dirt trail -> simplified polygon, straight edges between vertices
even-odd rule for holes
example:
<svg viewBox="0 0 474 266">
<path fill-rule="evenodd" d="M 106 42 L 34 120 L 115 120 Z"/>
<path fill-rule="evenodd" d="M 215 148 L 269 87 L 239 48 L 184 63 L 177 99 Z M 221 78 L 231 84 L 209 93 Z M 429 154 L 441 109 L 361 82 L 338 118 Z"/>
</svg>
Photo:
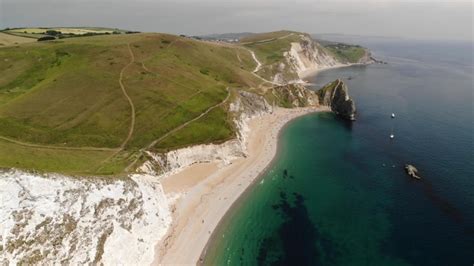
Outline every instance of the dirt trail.
<svg viewBox="0 0 474 266">
<path fill-rule="evenodd" d="M 124 149 L 124 148 L 132 136 L 134 130 L 135 122 L 135 107 L 133 103 L 133 102 L 129 96 L 123 83 L 123 77 L 125 70 L 135 62 L 135 57 L 129 43 L 127 45 L 129 53 L 130 53 L 130 61 L 127 65 L 123 67 L 120 73 L 119 82 L 122 91 L 124 95 L 129 103 L 131 111 L 131 121 L 129 130 L 128 134 L 126 138 L 123 142 L 120 147 L 120 150 Z"/>
<path fill-rule="evenodd" d="M 19 145 L 27 147 L 36 148 L 46 149 L 63 150 L 70 150 L 91 151 L 116 151 L 119 149 L 117 148 L 110 148 L 90 147 L 65 147 L 49 145 L 45 145 L 29 143 L 16 140 L 6 137 L 0 136 L 0 139 L 9 142 Z"/>
<path fill-rule="evenodd" d="M 198 120 L 209 113 L 209 112 L 218 107 L 223 105 L 229 99 L 231 94 L 228 87 L 225 89 L 229 92 L 228 93 L 225 99 L 219 103 L 216 104 L 210 107 L 205 111 L 198 116 L 182 124 L 168 132 L 159 138 L 150 143 L 150 144 L 143 149 L 140 150 L 140 156 L 130 164 L 126 167 L 125 171 L 129 171 L 131 167 L 133 167 L 140 158 L 145 150 L 148 150 L 172 134 L 187 126 L 187 125 Z"/>
<path fill-rule="evenodd" d="M 263 83 L 269 83 L 273 85 L 280 86 L 284 84 L 282 84 L 273 82 L 273 81 L 268 80 L 261 76 L 256 73 L 263 67 L 263 64 L 259 61 L 254 52 L 250 49 L 242 45 L 248 44 L 268 42 L 272 41 L 286 38 L 291 36 L 295 33 L 291 33 L 289 34 L 281 37 L 263 40 L 262 41 L 243 43 L 237 44 L 231 44 L 223 42 L 215 42 L 204 40 L 200 40 L 200 42 L 204 42 L 208 44 L 225 47 L 234 48 L 239 48 L 244 50 L 250 53 L 253 59 L 257 65 L 255 69 L 251 72 L 252 75 L 263 81 Z M 241 63 L 241 58 L 237 53 L 237 57 Z"/>
<path fill-rule="evenodd" d="M 256 73 L 261 69 L 263 65 L 258 59 L 256 56 L 255 52 L 248 48 L 242 48 L 244 49 L 251 53 L 253 59 L 257 65 L 255 69 L 251 72 L 254 76 L 267 83 L 278 86 L 280 86 L 283 84 L 273 82 L 273 81 L 268 80 L 261 76 Z"/>
<path fill-rule="evenodd" d="M 273 41 L 278 40 L 284 39 L 294 35 L 294 33 L 289 33 L 291 34 L 287 34 L 287 35 L 275 38 L 266 39 L 258 41 L 250 42 L 245 42 L 239 44 L 243 45 L 254 44 L 259 44 Z"/>
<path fill-rule="evenodd" d="M 146 147 L 146 149 L 150 149 L 151 148 L 158 143 L 167 137 L 171 134 L 183 128 L 189 124 L 201 118 L 207 114 L 214 109 L 220 106 L 226 102 L 229 99 L 230 95 L 229 88 L 227 88 L 228 93 L 225 99 L 219 103 L 210 107 L 204 112 L 202 113 L 198 116 L 186 122 L 175 128 L 151 143 Z"/>
<path fill-rule="evenodd" d="M 124 71 L 131 65 L 135 62 L 135 57 L 131 49 L 130 44 L 127 44 L 128 49 L 131 57 L 130 61 L 127 65 L 123 67 L 120 73 L 119 82 L 122 91 L 124 95 L 129 103 L 131 111 L 131 123 L 129 131 L 127 136 L 119 148 L 80 147 L 66 147 L 47 145 L 36 144 L 24 142 L 12 139 L 4 136 L 0 136 L 0 139 L 8 142 L 27 147 L 36 148 L 50 149 L 61 150 L 69 150 L 92 151 L 114 151 L 112 157 L 122 150 L 128 142 L 133 134 L 135 123 L 135 107 L 130 97 L 129 96 L 123 83 L 123 79 Z"/>
<path fill-rule="evenodd" d="M 127 92 L 124 84 L 123 83 L 123 77 L 125 70 L 135 62 L 135 57 L 131 48 L 130 43 L 127 43 L 127 47 L 130 55 L 130 62 L 121 69 L 119 79 L 119 84 L 121 88 L 122 92 L 127 100 L 130 106 L 131 112 L 131 121 L 129 131 L 127 136 L 118 149 L 116 149 L 114 153 L 113 153 L 101 162 L 97 171 L 100 171 L 103 167 L 104 163 L 108 161 L 115 156 L 124 149 L 126 145 L 131 138 L 133 134 L 135 125 L 135 107 L 132 101 Z"/>
</svg>

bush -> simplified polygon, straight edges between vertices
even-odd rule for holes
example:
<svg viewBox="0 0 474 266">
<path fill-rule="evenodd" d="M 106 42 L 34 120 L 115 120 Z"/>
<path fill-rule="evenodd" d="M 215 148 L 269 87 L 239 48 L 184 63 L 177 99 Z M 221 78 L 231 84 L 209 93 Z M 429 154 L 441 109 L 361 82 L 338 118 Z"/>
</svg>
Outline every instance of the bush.
<svg viewBox="0 0 474 266">
<path fill-rule="evenodd" d="M 53 36 L 43 36 L 45 37 L 41 37 L 36 40 L 38 41 L 46 41 L 53 40 L 57 39 Z"/>
<path fill-rule="evenodd" d="M 46 32 L 44 32 L 48 35 L 53 36 L 61 35 L 61 32 L 60 31 L 52 30 L 46 30 Z"/>
</svg>

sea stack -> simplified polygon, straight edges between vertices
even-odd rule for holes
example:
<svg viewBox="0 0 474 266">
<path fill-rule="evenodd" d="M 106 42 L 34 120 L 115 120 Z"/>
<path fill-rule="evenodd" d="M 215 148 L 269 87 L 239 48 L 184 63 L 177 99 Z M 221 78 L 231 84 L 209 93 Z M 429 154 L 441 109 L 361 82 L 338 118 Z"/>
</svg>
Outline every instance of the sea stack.
<svg viewBox="0 0 474 266">
<path fill-rule="evenodd" d="M 406 164 L 405 167 L 405 169 L 408 175 L 416 179 L 421 179 L 420 175 L 419 177 L 418 175 L 418 171 L 416 167 L 410 164 Z"/>
<path fill-rule="evenodd" d="M 355 104 L 353 100 L 348 93 L 348 89 L 345 83 L 342 80 L 338 79 L 328 84 L 318 91 L 317 90 L 317 94 L 319 99 L 319 103 L 322 105 L 330 106 L 332 111 L 337 115 L 345 119 L 353 121 L 355 120 L 356 109 Z"/>
</svg>

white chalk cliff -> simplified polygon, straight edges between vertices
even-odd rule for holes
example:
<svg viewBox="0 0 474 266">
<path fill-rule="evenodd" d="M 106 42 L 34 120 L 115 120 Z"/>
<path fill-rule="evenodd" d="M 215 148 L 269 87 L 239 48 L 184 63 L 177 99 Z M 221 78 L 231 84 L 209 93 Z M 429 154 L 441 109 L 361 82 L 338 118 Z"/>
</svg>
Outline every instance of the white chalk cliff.
<svg viewBox="0 0 474 266">
<path fill-rule="evenodd" d="M 336 60 L 333 56 L 326 52 L 324 48 L 318 43 L 312 40 L 309 36 L 305 35 L 300 35 L 301 41 L 299 42 L 291 42 L 291 48 L 287 53 L 286 51 L 284 55 L 291 69 L 299 75 L 297 76 L 301 78 L 309 73 L 317 71 L 326 68 L 337 66 L 341 66 L 345 65 Z"/>
<path fill-rule="evenodd" d="M 154 246 L 165 234 L 172 220 L 168 202 L 161 186 L 154 177 L 145 175 L 133 175 L 129 179 L 112 181 L 92 179 L 80 179 L 57 175 L 42 175 L 12 170 L 0 173 L 0 265 L 28 264 L 36 264 L 51 265 L 56 264 L 77 265 L 101 263 L 108 265 L 141 265 L 150 264 L 154 257 Z"/>
</svg>

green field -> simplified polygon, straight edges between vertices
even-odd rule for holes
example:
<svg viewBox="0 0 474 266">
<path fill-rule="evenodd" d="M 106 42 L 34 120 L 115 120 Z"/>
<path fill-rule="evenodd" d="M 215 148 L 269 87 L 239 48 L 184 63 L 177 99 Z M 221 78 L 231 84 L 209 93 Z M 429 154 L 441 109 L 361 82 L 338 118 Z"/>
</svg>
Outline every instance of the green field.
<svg viewBox="0 0 474 266">
<path fill-rule="evenodd" d="M 13 167 L 79 174 L 119 174 L 135 158 L 140 150 L 166 135 L 167 136 L 150 149 L 162 150 L 200 143 L 220 142 L 235 136 L 223 103 L 229 92 L 226 88 L 243 88 L 256 87 L 260 82 L 249 72 L 256 66 L 250 54 L 242 48 L 207 43 L 165 34 L 134 34 L 130 35 L 113 35 L 66 39 L 54 41 L 26 44 L 16 47 L 5 47 L 0 50 L 0 74 L 0 137 L 4 138 L 0 144 L 0 167 Z M 133 104 L 135 117 L 132 131 L 131 126 L 132 116 L 131 107 L 120 86 L 120 79 Z M 212 107 L 212 111 L 176 131 L 180 126 L 198 117 Z"/>
<path fill-rule="evenodd" d="M 258 75 L 268 77 L 275 73 L 285 51 L 289 50 L 292 42 L 299 42 L 301 33 L 282 31 L 253 35 L 239 45 L 207 42 L 165 34 L 113 34 L 61 39 L 50 41 L 26 43 L 0 47 L 0 153 L 0 168 L 12 167 L 70 174 L 97 175 L 114 175 L 123 174 L 125 169 L 132 169 L 144 160 L 143 150 L 162 152 L 195 144 L 210 143 L 220 143 L 236 136 L 228 106 L 238 90 L 248 90 L 263 95 L 273 102 L 285 106 L 289 104 L 276 98 L 268 89 L 271 84 L 253 74 L 256 64 L 249 50 L 254 51 L 263 65 Z M 42 34 L 26 30 L 27 34 Z"/>
<path fill-rule="evenodd" d="M 280 38 L 287 36 L 291 34 L 302 34 L 297 32 L 291 31 L 282 30 L 280 31 L 268 32 L 256 34 L 254 34 L 241 38 L 240 41 L 241 44 L 245 44 L 257 42 L 265 42 Z"/>
<path fill-rule="evenodd" d="M 101 34 L 126 33 L 126 30 L 108 28 L 94 27 L 33 27 L 29 28 L 8 28 L 2 31 L 14 35 L 34 37 L 37 38 L 46 35 L 48 31 L 56 31 L 66 35 L 79 35 L 96 34 L 100 35 Z"/>
</svg>

